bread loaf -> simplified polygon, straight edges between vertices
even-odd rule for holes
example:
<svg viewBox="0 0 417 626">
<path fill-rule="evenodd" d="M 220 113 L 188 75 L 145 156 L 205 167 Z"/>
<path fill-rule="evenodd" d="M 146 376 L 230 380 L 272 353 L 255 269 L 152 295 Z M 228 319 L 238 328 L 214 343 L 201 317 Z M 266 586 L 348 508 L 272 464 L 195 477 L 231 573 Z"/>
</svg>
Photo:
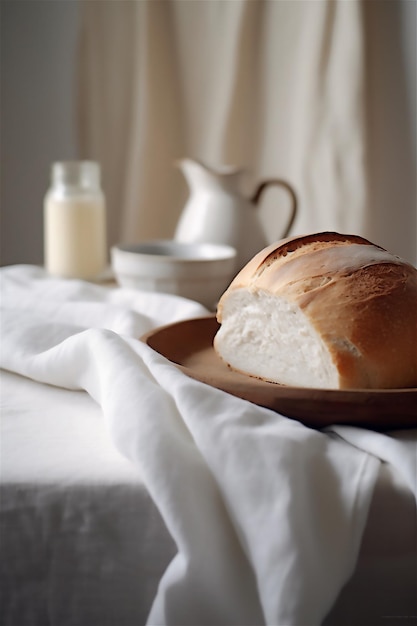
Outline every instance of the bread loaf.
<svg viewBox="0 0 417 626">
<path fill-rule="evenodd" d="M 337 389 L 376 389 L 417 387 L 417 270 L 407 262 L 359 236 L 325 232 L 283 240 L 262 250 L 236 276 L 218 303 L 217 318 L 221 326 L 214 340 L 214 349 L 232 369 L 272 382 L 301 387 Z"/>
</svg>

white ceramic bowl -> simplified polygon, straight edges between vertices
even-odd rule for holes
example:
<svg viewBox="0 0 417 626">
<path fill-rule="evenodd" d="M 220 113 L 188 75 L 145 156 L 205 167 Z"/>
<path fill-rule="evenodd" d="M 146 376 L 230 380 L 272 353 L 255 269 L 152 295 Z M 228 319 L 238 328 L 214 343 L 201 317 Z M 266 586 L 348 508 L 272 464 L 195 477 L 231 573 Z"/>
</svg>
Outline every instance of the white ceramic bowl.
<svg viewBox="0 0 417 626">
<path fill-rule="evenodd" d="M 155 240 L 135 244 L 117 245 L 111 248 L 111 261 L 116 280 L 120 286 L 142 290 L 174 294 L 200 302 L 213 311 L 219 298 L 228 286 L 234 275 L 236 250 L 229 246 L 210 243 L 182 243 L 172 240 Z"/>
</svg>

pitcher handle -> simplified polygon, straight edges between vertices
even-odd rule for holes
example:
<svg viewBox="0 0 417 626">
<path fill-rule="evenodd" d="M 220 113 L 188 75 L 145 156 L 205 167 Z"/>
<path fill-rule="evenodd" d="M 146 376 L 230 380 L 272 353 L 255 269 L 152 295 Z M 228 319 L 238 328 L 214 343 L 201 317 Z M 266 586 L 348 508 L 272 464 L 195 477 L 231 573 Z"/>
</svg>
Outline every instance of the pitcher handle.
<svg viewBox="0 0 417 626">
<path fill-rule="evenodd" d="M 284 188 L 289 193 L 291 200 L 291 210 L 286 228 L 280 238 L 284 238 L 287 237 L 293 225 L 297 213 L 298 207 L 298 203 L 297 196 L 293 187 L 287 181 L 280 179 L 269 179 L 260 183 L 253 196 L 251 200 L 256 206 L 259 203 L 261 196 L 265 189 L 271 185 L 276 185 Z"/>
</svg>

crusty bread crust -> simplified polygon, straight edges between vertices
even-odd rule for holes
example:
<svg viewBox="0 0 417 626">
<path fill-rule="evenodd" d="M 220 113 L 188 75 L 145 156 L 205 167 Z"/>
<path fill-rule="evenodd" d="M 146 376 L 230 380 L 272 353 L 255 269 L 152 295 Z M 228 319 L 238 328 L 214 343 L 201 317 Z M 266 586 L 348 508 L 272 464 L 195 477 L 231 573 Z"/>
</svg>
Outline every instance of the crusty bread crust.
<svg viewBox="0 0 417 626">
<path fill-rule="evenodd" d="M 229 296 L 236 290 L 243 289 L 254 295 L 264 292 L 287 300 L 302 310 L 325 344 L 338 371 L 339 377 L 338 387 L 342 389 L 363 388 L 400 388 L 417 386 L 417 270 L 411 264 L 358 236 L 327 232 L 282 240 L 262 250 L 240 271 L 219 301 L 216 318 L 222 324 Z M 222 341 L 215 340 L 215 350 L 222 356 Z M 277 382 L 272 373 L 267 379 Z"/>
</svg>

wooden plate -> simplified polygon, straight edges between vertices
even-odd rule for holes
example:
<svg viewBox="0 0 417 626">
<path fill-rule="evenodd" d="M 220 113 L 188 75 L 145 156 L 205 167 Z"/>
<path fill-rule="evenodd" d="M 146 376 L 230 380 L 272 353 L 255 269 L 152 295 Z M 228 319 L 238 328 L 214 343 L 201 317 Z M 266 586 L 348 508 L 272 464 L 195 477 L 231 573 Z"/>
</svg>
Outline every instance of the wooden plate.
<svg viewBox="0 0 417 626">
<path fill-rule="evenodd" d="M 177 323 L 155 329 L 140 339 L 169 360 L 190 377 L 261 406 L 269 408 L 283 415 L 296 419 L 313 428 L 321 428 L 334 424 L 343 424 L 359 426 L 375 430 L 399 429 L 417 427 L 417 389 L 367 390 L 327 390 L 293 387 L 266 382 L 233 371 L 218 357 L 213 348 L 213 339 L 219 327 L 214 315 Z"/>
</svg>

